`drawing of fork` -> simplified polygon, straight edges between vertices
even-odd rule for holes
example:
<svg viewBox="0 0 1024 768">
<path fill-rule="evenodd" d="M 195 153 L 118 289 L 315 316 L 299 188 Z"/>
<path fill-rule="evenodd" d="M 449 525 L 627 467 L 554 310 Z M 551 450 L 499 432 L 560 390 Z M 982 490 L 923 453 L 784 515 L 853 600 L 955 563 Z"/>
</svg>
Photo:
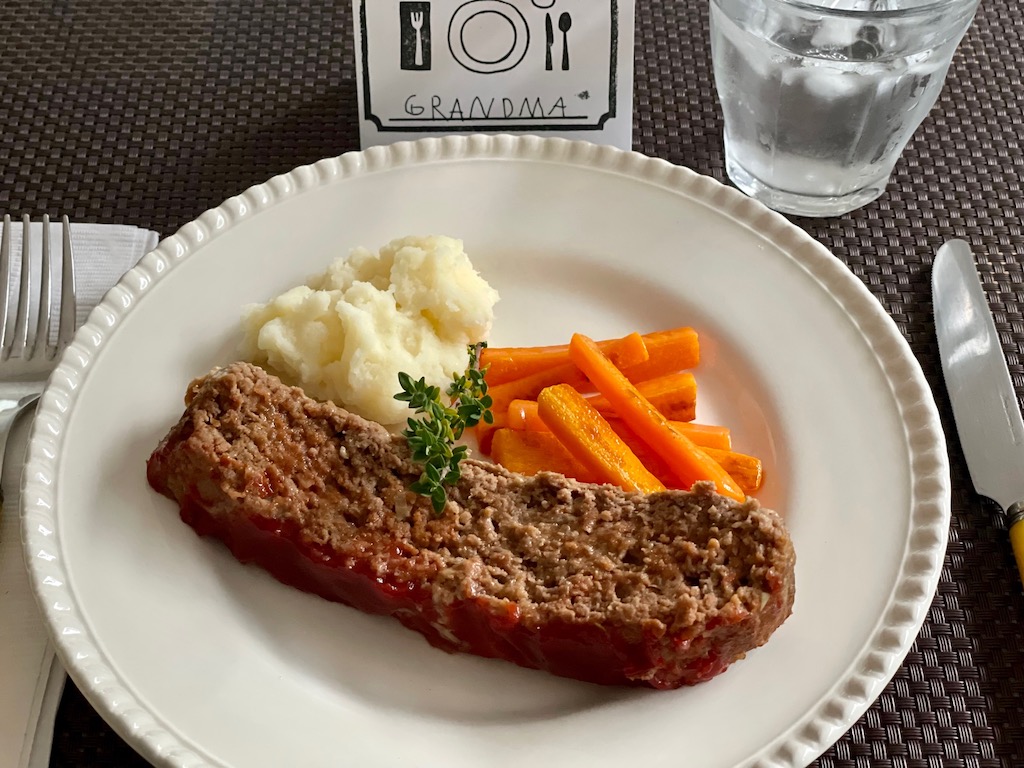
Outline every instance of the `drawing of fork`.
<svg viewBox="0 0 1024 768">
<path fill-rule="evenodd" d="M 410 15 L 410 21 L 413 28 L 416 32 L 415 66 L 419 67 L 423 67 L 423 52 L 422 29 L 424 16 L 422 11 L 413 11 Z"/>
</svg>

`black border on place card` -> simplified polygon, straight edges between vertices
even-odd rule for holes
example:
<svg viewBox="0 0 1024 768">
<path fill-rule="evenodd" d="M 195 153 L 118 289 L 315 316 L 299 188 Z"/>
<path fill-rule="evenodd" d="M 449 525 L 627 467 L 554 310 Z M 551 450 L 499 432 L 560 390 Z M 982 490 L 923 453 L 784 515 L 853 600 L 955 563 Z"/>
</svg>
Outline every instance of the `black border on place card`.
<svg viewBox="0 0 1024 768">
<path fill-rule="evenodd" d="M 611 10 L 610 68 L 609 83 L 609 109 L 593 124 L 547 124 L 507 123 L 506 119 L 494 120 L 493 124 L 473 125 L 458 123 L 435 126 L 403 125 L 385 125 L 380 118 L 373 113 L 371 98 L 366 10 L 367 0 L 361 0 L 359 15 L 363 85 L 364 119 L 373 122 L 379 132 L 417 133 L 441 133 L 475 131 L 486 132 L 509 131 L 519 132 L 597 131 L 603 129 L 607 121 L 617 115 L 618 79 L 619 15 L 618 0 L 610 0 Z"/>
</svg>

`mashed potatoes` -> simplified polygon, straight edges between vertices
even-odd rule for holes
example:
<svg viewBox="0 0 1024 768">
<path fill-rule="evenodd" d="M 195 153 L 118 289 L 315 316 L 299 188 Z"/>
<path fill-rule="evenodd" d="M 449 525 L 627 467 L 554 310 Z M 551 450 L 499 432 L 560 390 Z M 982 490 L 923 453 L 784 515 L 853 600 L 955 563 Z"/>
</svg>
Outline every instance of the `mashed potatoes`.
<svg viewBox="0 0 1024 768">
<path fill-rule="evenodd" d="M 459 240 L 446 237 L 408 237 L 389 244 L 376 253 L 360 248 L 332 263 L 325 273 L 263 305 L 251 305 L 244 310 L 242 356 L 263 366 L 317 398 L 332 401 L 367 418 L 386 424 L 402 423 L 409 415 L 408 405 L 392 398 L 399 391 L 398 372 L 404 372 L 445 389 L 453 374 L 464 370 L 468 362 L 467 345 L 482 341 L 490 331 L 498 295 L 474 269 Z"/>
</svg>

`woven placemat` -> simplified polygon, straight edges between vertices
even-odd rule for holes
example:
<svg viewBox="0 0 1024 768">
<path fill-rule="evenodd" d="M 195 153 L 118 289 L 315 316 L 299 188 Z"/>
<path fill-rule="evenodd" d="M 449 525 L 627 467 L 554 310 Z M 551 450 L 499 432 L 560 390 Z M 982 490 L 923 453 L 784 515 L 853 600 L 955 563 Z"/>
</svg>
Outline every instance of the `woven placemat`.
<svg viewBox="0 0 1024 768">
<path fill-rule="evenodd" d="M 7 0 L 0 36 L 0 208 L 11 213 L 65 212 L 75 220 L 138 224 L 168 234 L 211 206 L 272 175 L 358 146 L 349 3 L 186 0 L 175 3 L 116 3 L 109 0 Z M 1024 391 L 1024 275 L 1022 111 L 1024 11 L 1017 0 L 987 0 L 956 57 L 941 100 L 908 147 L 886 196 L 850 216 L 823 221 L 795 220 L 848 264 L 882 302 L 912 345 L 936 394 L 950 441 L 954 494 L 948 557 L 927 622 L 901 670 L 865 716 L 816 763 L 824 768 L 1010 768 L 1024 764 L 1024 604 L 998 509 L 972 493 L 942 383 L 930 307 L 929 276 L 932 253 L 947 237 L 964 237 L 974 245 L 1017 386 Z M 709 67 L 707 0 L 638 0 L 635 148 L 725 180 L 719 110 Z M 52 768 L 116 768 L 146 764 L 112 733 L 70 683 L 57 718 Z"/>
</svg>

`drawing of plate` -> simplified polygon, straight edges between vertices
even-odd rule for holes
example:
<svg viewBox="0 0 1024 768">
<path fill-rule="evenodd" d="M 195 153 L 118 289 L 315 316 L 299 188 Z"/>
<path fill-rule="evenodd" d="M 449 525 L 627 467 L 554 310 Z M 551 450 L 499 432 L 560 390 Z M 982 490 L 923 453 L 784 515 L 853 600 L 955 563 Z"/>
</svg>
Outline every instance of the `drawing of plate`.
<svg viewBox="0 0 1024 768">
<path fill-rule="evenodd" d="M 453 57 L 462 67 L 469 71 L 482 74 L 492 74 L 508 71 L 514 68 L 523 60 L 529 47 L 530 37 L 529 27 L 521 12 L 513 5 L 503 0 L 471 0 L 458 8 L 452 16 L 449 28 L 449 47 Z"/>
</svg>

